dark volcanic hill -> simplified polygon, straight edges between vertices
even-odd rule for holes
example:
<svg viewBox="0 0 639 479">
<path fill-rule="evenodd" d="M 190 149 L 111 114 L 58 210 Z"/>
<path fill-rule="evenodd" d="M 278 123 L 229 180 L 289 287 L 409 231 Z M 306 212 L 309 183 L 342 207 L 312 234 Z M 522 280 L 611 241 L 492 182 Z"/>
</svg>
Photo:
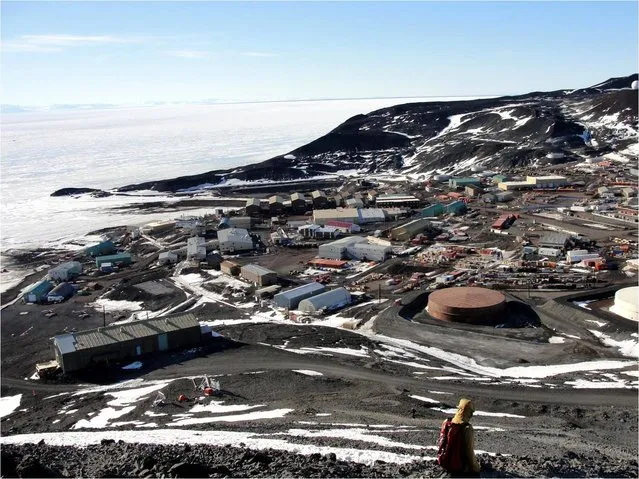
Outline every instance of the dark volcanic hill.
<svg viewBox="0 0 639 479">
<path fill-rule="evenodd" d="M 629 87 L 639 75 L 635 74 L 626 77 L 614 78 L 588 88 L 529 93 L 524 95 L 464 101 L 413 103 L 397 105 L 352 117 L 327 134 L 286 154 L 255 164 L 237 168 L 125 186 L 120 191 L 151 189 L 162 191 L 175 191 L 205 184 L 214 185 L 231 178 L 246 180 L 292 180 L 349 170 L 371 173 L 394 170 L 406 174 L 463 173 L 477 166 L 494 169 L 546 163 L 548 153 L 564 153 L 564 161 L 576 160 L 613 152 L 632 158 L 636 156 L 628 147 L 637 142 L 638 92 Z"/>
</svg>

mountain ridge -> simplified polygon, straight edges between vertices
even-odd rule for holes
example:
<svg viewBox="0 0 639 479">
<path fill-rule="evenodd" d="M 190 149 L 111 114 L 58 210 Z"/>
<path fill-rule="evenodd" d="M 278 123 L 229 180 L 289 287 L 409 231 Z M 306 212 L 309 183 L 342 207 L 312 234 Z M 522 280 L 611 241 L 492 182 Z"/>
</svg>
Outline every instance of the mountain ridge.
<svg viewBox="0 0 639 479">
<path fill-rule="evenodd" d="M 269 181 L 299 180 L 354 170 L 370 174 L 391 171 L 407 174 L 428 176 L 436 173 L 461 174 L 475 167 L 496 169 L 544 164 L 553 156 L 552 161 L 572 161 L 600 156 L 612 152 L 633 156 L 637 133 L 637 89 L 630 89 L 632 81 L 638 78 L 637 73 L 624 77 L 615 77 L 589 87 L 573 90 L 537 91 L 519 95 L 466 100 L 404 103 L 353 116 L 326 134 L 287 153 L 253 164 L 235 168 L 121 186 L 117 191 L 153 190 L 165 192 L 176 192 L 204 185 L 208 187 L 221 186 L 230 179 L 245 181 Z"/>
</svg>

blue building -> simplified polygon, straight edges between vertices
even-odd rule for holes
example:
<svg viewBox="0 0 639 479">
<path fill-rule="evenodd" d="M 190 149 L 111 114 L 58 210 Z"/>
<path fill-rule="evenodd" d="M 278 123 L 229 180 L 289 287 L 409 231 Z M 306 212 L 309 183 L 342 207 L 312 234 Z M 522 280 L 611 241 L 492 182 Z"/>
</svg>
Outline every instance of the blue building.
<svg viewBox="0 0 639 479">
<path fill-rule="evenodd" d="M 116 248 L 112 241 L 108 240 L 109 241 L 104 241 L 98 244 L 91 246 L 85 248 L 85 255 L 88 256 L 95 257 L 99 256 L 108 255 L 116 252 Z"/>
<path fill-rule="evenodd" d="M 319 283 L 315 282 L 307 284 L 276 294 L 273 299 L 276 305 L 283 308 L 292 309 L 296 309 L 299 303 L 303 300 L 322 293 L 326 291 L 326 287 Z"/>
<path fill-rule="evenodd" d="M 444 213 L 444 206 L 439 203 L 435 203 L 437 204 L 433 204 L 426 207 L 421 210 L 421 216 L 424 217 L 435 217 L 440 215 Z"/>
<path fill-rule="evenodd" d="M 458 214 L 462 214 L 466 212 L 467 208 L 466 202 L 459 200 L 446 204 L 445 209 L 446 213 Z"/>
<path fill-rule="evenodd" d="M 50 282 L 46 280 L 42 280 L 32 285 L 24 292 L 23 297 L 23 301 L 27 303 L 38 303 L 43 302 L 47 299 L 47 294 L 53 289 L 54 285 Z"/>
</svg>

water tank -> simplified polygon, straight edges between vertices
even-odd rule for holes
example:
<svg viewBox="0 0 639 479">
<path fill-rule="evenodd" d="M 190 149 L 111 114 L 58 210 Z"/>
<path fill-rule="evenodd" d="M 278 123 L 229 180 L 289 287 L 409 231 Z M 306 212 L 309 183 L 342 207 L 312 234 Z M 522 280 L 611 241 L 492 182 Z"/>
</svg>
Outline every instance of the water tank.
<svg viewBox="0 0 639 479">
<path fill-rule="evenodd" d="M 560 159 L 564 158 L 564 153 L 558 152 L 551 152 L 553 153 L 548 153 L 546 156 L 546 158 L 551 159 Z"/>
<path fill-rule="evenodd" d="M 631 87 L 633 89 L 637 90 L 639 86 L 639 84 L 637 80 L 636 80 L 632 82 Z"/>
<path fill-rule="evenodd" d="M 472 173 L 473 172 L 480 172 L 484 170 L 484 167 L 477 165 L 473 166 L 471 168 Z"/>
<path fill-rule="evenodd" d="M 438 182 L 445 182 L 449 180 L 450 179 L 450 175 L 446 175 L 440 174 L 439 175 L 435 175 L 433 179 Z"/>
</svg>

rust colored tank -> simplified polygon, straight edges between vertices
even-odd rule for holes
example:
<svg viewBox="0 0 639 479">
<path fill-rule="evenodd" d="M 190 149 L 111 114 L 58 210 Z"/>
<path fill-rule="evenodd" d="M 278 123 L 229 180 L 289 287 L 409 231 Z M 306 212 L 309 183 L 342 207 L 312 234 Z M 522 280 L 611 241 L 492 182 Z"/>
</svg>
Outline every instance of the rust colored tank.
<svg viewBox="0 0 639 479">
<path fill-rule="evenodd" d="M 459 322 L 486 325 L 502 324 L 506 310 L 506 297 L 501 293 L 491 289 L 476 287 L 452 287 L 435 291 L 430 294 L 426 310 L 433 318 L 445 321 Z"/>
</svg>

